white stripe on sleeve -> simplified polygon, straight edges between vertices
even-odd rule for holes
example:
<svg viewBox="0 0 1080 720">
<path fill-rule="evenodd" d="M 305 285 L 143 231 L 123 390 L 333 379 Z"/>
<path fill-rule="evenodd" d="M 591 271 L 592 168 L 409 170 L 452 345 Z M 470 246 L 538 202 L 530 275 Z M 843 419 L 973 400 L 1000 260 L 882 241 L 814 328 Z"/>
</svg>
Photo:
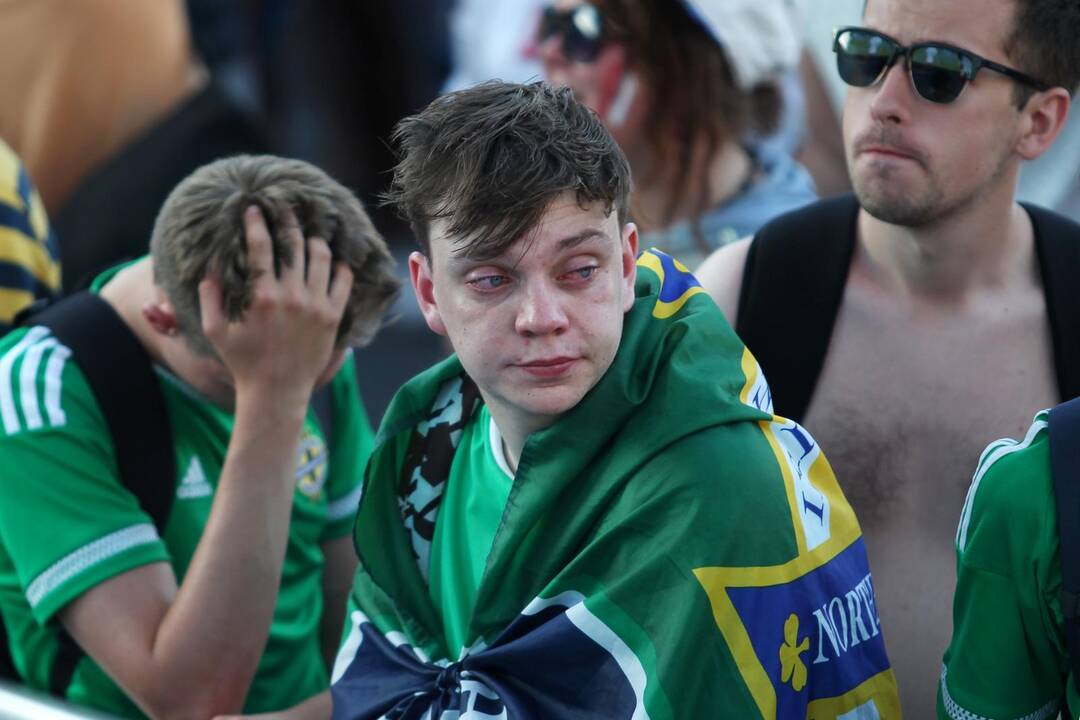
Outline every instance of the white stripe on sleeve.
<svg viewBox="0 0 1080 720">
<path fill-rule="evenodd" d="M 21 405 L 27 428 L 31 430 L 39 428 L 43 425 L 37 395 L 37 385 L 36 380 L 42 356 L 46 350 L 58 345 L 57 339 L 50 337 L 32 346 L 24 357 L 20 373 L 21 399 Z"/>
</svg>

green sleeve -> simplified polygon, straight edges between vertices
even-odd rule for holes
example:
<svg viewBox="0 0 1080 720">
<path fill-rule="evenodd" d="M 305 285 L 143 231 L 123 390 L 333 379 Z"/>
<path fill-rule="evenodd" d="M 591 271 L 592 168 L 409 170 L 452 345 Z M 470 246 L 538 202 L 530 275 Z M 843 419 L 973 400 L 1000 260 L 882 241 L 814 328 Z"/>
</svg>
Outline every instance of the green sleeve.
<svg viewBox="0 0 1080 720">
<path fill-rule="evenodd" d="M 1033 720 L 1056 717 L 1067 674 L 1067 656 L 1063 641 L 1059 594 L 1061 584 L 1058 554 L 1057 526 L 1051 479 L 1045 416 L 1041 414 L 1023 442 L 1003 441 L 991 445 L 984 454 L 972 483 L 957 534 L 957 582 L 953 611 L 953 637 L 945 655 L 938 695 L 938 718 L 1029 718 Z"/>
<path fill-rule="evenodd" d="M 331 389 L 334 409 L 334 436 L 330 443 L 331 453 L 329 468 L 327 524 L 322 536 L 322 540 L 331 540 L 347 535 L 351 532 L 359 500 L 364 469 L 373 446 L 374 435 L 361 399 L 356 374 L 355 355 L 351 353 L 332 381 Z"/>
<path fill-rule="evenodd" d="M 136 499 L 119 483 L 110 433 L 82 374 L 68 358 L 70 354 L 41 328 L 34 328 L 0 344 L 0 405 L 4 421 L 0 431 L 0 541 L 11 561 L 13 577 L 0 579 L 19 587 L 37 622 L 44 624 L 63 606 L 90 588 L 115 575 L 150 562 L 168 560 L 167 552 L 152 522 L 140 508 Z"/>
</svg>

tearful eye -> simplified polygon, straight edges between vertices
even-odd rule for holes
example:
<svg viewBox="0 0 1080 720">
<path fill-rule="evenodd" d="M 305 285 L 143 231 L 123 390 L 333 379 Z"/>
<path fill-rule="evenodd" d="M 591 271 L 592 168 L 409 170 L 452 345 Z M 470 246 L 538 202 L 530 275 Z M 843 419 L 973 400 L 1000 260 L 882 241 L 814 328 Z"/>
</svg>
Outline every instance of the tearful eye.
<svg viewBox="0 0 1080 720">
<path fill-rule="evenodd" d="M 585 266 L 571 271 L 566 275 L 567 279 L 574 281 L 590 279 L 599 268 L 595 266 Z"/>
<path fill-rule="evenodd" d="M 482 291 L 490 291 L 499 289 L 509 282 L 509 278 L 502 275 L 490 275 L 471 279 L 467 281 L 470 286 Z"/>
</svg>

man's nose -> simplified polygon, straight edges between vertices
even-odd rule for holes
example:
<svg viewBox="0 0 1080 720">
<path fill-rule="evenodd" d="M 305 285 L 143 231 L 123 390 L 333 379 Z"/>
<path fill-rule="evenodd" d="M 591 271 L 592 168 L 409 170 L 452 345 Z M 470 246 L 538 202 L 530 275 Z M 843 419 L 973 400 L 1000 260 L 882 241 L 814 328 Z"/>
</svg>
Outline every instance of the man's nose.
<svg viewBox="0 0 1080 720">
<path fill-rule="evenodd" d="M 515 328 L 518 333 L 530 337 L 561 333 L 568 327 L 568 319 L 564 305 L 565 299 L 564 294 L 544 281 L 527 283 L 523 293 L 523 298 L 516 317 Z"/>
<path fill-rule="evenodd" d="M 885 72 L 885 76 L 869 89 L 874 95 L 869 109 L 874 120 L 882 124 L 906 124 L 910 119 L 911 104 L 918 101 L 910 81 L 905 57 L 898 57 L 892 65 Z"/>
</svg>

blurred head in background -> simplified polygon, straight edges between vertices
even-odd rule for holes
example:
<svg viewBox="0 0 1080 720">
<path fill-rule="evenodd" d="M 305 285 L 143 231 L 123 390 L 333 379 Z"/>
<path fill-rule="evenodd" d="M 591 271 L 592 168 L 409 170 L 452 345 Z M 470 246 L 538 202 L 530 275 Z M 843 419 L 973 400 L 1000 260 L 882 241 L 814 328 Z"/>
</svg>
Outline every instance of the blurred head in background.
<svg viewBox="0 0 1080 720">
<path fill-rule="evenodd" d="M 664 230 L 689 219 L 695 227 L 701 216 L 747 191 L 764 173 L 763 164 L 747 141 L 776 129 L 782 105 L 778 79 L 797 65 L 800 49 L 791 8 L 782 0 L 555 0 L 543 10 L 537 35 L 539 53 L 549 82 L 571 86 L 579 99 L 595 110 L 626 153 L 633 168 L 636 186 L 632 204 L 634 219 L 645 232 Z M 710 247 L 718 243 L 713 238 L 698 238 Z"/>
</svg>

